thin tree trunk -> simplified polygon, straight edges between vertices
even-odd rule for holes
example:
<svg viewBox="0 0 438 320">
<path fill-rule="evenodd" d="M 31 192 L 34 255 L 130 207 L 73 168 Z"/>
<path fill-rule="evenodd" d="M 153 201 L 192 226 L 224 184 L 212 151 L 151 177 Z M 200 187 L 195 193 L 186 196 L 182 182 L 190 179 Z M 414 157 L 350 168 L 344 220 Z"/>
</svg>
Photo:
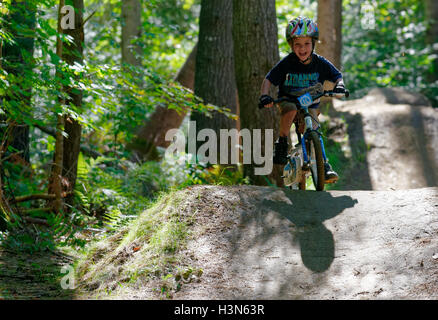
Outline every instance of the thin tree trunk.
<svg viewBox="0 0 438 320">
<path fill-rule="evenodd" d="M 141 66 L 141 54 L 142 54 L 140 46 L 134 43 L 136 39 L 140 37 L 141 33 L 141 2 L 138 0 L 122 0 L 122 38 L 121 42 L 122 50 L 122 62 L 135 66 Z"/>
<path fill-rule="evenodd" d="M 318 0 L 318 11 L 317 22 L 319 30 L 319 42 L 316 47 L 316 52 L 332 62 L 337 68 L 341 68 L 342 31 L 341 33 L 342 21 L 342 0 Z"/>
<path fill-rule="evenodd" d="M 438 47 L 436 46 L 438 39 L 438 2 L 435 0 L 427 0 L 425 4 L 426 12 L 426 18 L 429 23 L 426 36 L 426 41 L 428 45 L 435 45 L 432 53 L 436 56 L 435 57 L 432 62 L 432 65 L 430 71 L 427 75 L 428 82 L 433 83 L 438 80 Z M 428 96 L 431 100 L 434 106 L 438 107 L 438 98 L 436 94 L 428 94 Z"/>
<path fill-rule="evenodd" d="M 6 222 L 8 219 L 7 215 L 11 213 L 13 211 L 12 210 L 4 194 L 3 189 L 3 183 L 2 179 L 3 173 L 2 171 L 0 174 L 0 231 L 2 231 L 6 230 L 7 224 Z"/>
<path fill-rule="evenodd" d="M 54 160 L 49 187 L 49 194 L 55 194 L 55 199 L 52 203 L 51 207 L 52 207 L 54 212 L 59 213 L 63 208 L 62 182 L 62 177 L 63 149 L 63 143 L 64 141 L 62 133 L 64 129 L 64 116 L 58 113 L 57 120 L 57 129 L 56 134 L 54 156 Z"/>
<path fill-rule="evenodd" d="M 319 38 L 319 42 L 316 46 L 316 52 L 330 61 L 339 69 L 341 68 L 342 33 L 342 0 L 318 0 L 318 6 L 317 21 L 320 34 Z M 321 107 L 329 108 L 329 110 L 333 110 L 333 104 L 331 98 L 322 97 L 321 100 Z M 331 90 L 334 84 L 327 81 L 324 85 L 324 89 Z"/>
<path fill-rule="evenodd" d="M 3 158 L 4 153 L 6 149 L 5 146 L 6 141 L 3 139 L 4 140 L 0 140 L 1 145 L 0 146 L 0 231 L 2 231 L 6 230 L 7 224 L 7 220 L 9 220 L 9 214 L 13 212 L 7 199 L 4 193 L 3 181 L 4 173 L 3 166 L 2 162 L 7 160 L 7 158 Z M 5 130 L 6 131 L 5 135 L 8 135 L 7 131 L 11 130 L 11 128 L 10 127 Z"/>
<path fill-rule="evenodd" d="M 275 4 L 275 0 L 234 0 L 233 29 L 236 80 L 239 98 L 240 114 L 240 124 L 242 129 L 248 129 L 254 134 L 254 129 L 261 129 L 261 153 L 265 155 L 265 129 L 274 129 L 274 135 L 278 135 L 279 123 L 279 112 L 274 108 L 262 110 L 257 110 L 258 99 L 260 95 L 260 87 L 266 74 L 279 60 L 277 29 Z M 252 183 L 259 185 L 267 185 L 266 179 L 260 175 L 255 175 L 254 169 L 257 166 L 253 163 L 244 166 L 245 174 L 251 178 Z M 282 186 L 281 171 L 280 166 L 274 166 L 272 173 L 267 176 L 271 183 Z M 272 146 L 273 141 L 267 141 Z"/>
<path fill-rule="evenodd" d="M 63 171 L 62 175 L 67 179 L 67 191 L 70 195 L 75 186 L 77 175 L 77 165 L 80 151 L 81 131 L 82 129 L 80 123 L 76 120 L 66 115 L 64 121 L 64 129 L 68 136 L 64 139 L 63 154 Z M 83 58 L 84 28 L 83 24 L 84 0 L 69 0 L 65 3 L 72 6 L 75 10 L 75 20 L 74 29 L 67 29 L 62 31 L 73 38 L 72 42 L 64 45 L 62 56 L 63 60 L 70 65 L 74 65 L 76 63 L 83 64 Z M 82 110 L 82 101 L 83 95 L 82 91 L 75 88 L 66 88 L 69 98 L 67 102 L 73 104 L 78 110 Z M 69 196 L 67 200 L 72 205 L 72 196 Z"/>
<path fill-rule="evenodd" d="M 48 194 L 55 194 L 55 199 L 51 203 L 52 210 L 57 213 L 61 211 L 63 206 L 62 193 L 61 177 L 62 173 L 63 157 L 63 137 L 62 132 L 64 128 L 64 116 L 58 112 L 57 117 L 56 134 L 55 143 L 54 158 L 52 166 L 51 173 L 49 180 Z M 60 0 L 58 10 L 58 33 L 61 34 L 62 33 L 61 22 L 62 17 L 61 10 L 65 4 L 65 0 Z M 56 54 L 60 57 L 62 56 L 63 46 L 61 39 L 58 36 L 56 47 Z M 56 78 L 60 77 L 59 67 L 57 67 Z M 64 104 L 64 100 L 59 99 L 59 104 Z M 61 88 L 63 86 L 60 84 Z"/>
</svg>

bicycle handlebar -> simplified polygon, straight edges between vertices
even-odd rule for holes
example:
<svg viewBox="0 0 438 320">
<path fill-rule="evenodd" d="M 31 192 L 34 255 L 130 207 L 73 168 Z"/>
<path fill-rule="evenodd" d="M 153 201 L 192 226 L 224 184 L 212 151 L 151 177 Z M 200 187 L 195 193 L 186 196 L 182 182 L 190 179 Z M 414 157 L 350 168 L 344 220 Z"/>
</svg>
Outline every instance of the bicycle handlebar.
<svg viewBox="0 0 438 320">
<path fill-rule="evenodd" d="M 336 93 L 332 91 L 325 91 L 322 93 L 315 96 L 312 96 L 312 99 L 315 100 L 323 96 L 330 97 L 341 97 L 345 96 L 347 99 L 349 96 L 349 91 L 347 90 L 346 89 L 344 93 Z M 299 101 L 298 103 L 297 97 L 282 97 L 273 101 L 275 102 L 273 103 L 278 103 L 284 101 L 290 101 L 296 103 L 299 107 Z M 265 105 L 261 105 L 260 102 L 258 106 L 260 108 L 258 109 L 263 109 Z"/>
</svg>

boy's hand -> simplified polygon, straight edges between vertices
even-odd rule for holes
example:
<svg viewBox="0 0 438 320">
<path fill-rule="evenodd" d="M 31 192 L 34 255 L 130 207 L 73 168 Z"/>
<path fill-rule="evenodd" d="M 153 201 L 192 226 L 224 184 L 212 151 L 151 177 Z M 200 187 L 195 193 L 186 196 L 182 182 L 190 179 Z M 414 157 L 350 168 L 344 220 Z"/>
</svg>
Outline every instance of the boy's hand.
<svg viewBox="0 0 438 320">
<path fill-rule="evenodd" d="M 336 84 L 336 85 L 333 90 L 334 93 L 345 93 L 346 91 L 345 86 L 342 84 Z"/>
<path fill-rule="evenodd" d="M 274 101 L 272 97 L 268 95 L 262 95 L 259 99 L 259 107 L 260 109 L 266 107 L 270 108 L 271 107 L 273 106 Z"/>
</svg>

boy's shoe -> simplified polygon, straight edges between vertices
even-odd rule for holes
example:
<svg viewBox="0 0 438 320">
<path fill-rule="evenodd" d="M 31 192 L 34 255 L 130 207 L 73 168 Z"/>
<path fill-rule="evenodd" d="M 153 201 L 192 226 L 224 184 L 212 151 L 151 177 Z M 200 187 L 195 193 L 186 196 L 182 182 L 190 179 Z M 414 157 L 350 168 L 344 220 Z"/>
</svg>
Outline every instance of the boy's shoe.
<svg viewBox="0 0 438 320">
<path fill-rule="evenodd" d="M 279 138 L 276 143 L 275 141 L 274 147 L 274 151 L 273 162 L 275 164 L 285 165 L 287 162 L 287 158 L 288 146 L 287 137 L 279 137 Z"/>
<path fill-rule="evenodd" d="M 325 179 L 325 183 L 333 183 L 337 181 L 338 179 L 339 178 L 337 173 L 332 169 L 331 165 L 327 162 L 324 163 Z"/>
</svg>

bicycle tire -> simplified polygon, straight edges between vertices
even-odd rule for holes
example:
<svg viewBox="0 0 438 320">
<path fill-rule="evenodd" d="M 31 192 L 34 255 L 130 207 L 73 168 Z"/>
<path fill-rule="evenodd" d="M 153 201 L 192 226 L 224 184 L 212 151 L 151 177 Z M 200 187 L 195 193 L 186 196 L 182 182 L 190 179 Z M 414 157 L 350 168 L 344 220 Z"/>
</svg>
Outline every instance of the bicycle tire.
<svg viewBox="0 0 438 320">
<path fill-rule="evenodd" d="M 307 135 L 306 142 L 306 146 L 308 146 L 308 154 L 310 161 L 310 169 L 313 183 L 317 191 L 323 191 L 325 184 L 324 159 L 323 158 L 322 149 L 318 133 L 316 131 L 312 131 Z"/>
<path fill-rule="evenodd" d="M 299 190 L 306 190 L 306 176 L 304 172 L 303 172 L 299 182 L 299 185 L 298 186 Z"/>
</svg>

